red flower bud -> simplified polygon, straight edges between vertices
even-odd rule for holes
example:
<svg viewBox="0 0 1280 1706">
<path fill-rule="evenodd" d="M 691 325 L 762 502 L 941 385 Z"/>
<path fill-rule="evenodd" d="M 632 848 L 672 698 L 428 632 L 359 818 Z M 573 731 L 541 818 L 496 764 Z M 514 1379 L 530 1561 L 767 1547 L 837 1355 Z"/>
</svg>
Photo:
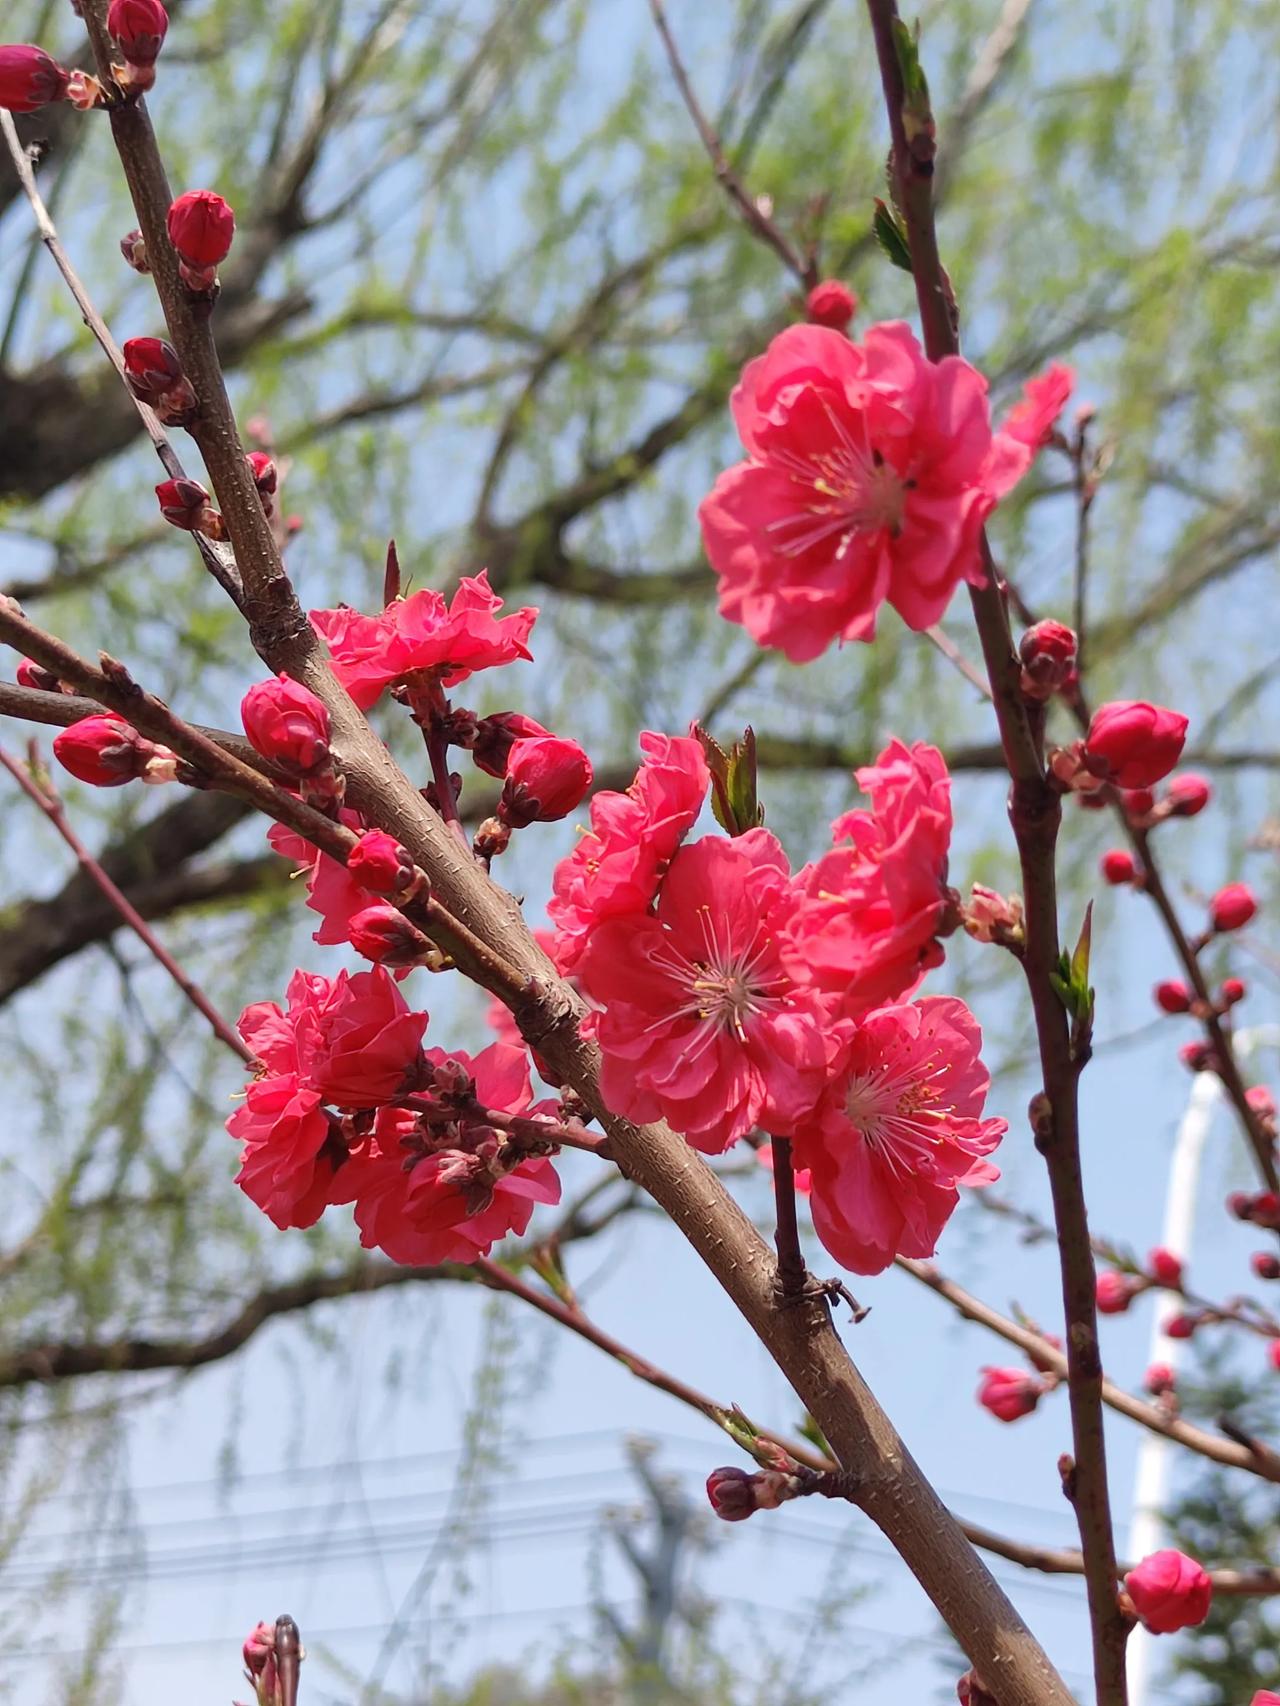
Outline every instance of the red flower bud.
<svg viewBox="0 0 1280 1706">
<path fill-rule="evenodd" d="M 210 505 L 209 494 L 199 483 L 185 478 L 166 480 L 155 487 L 158 502 L 164 519 L 177 528 L 202 534 L 213 539 L 225 539 L 225 528 L 222 518 Z"/>
<path fill-rule="evenodd" d="M 1146 788 L 1166 776 L 1178 762 L 1185 741 L 1188 719 L 1178 712 L 1141 701 L 1104 703 L 1094 714 L 1084 741 L 1085 758 L 1094 773 L 1124 789 Z"/>
<path fill-rule="evenodd" d="M 1186 1340 L 1191 1338 L 1199 1325 L 1198 1318 L 1188 1314 L 1178 1314 L 1167 1319 L 1162 1326 L 1164 1335 L 1175 1340 Z"/>
<path fill-rule="evenodd" d="M 1119 886 L 1132 883 L 1137 875 L 1137 866 L 1132 854 L 1124 849 L 1112 849 L 1103 854 L 1100 863 L 1101 874 L 1108 884 Z"/>
<path fill-rule="evenodd" d="M 30 659 L 23 657 L 19 661 L 16 671 L 16 681 L 21 686 L 51 692 L 60 692 L 59 678 Z"/>
<path fill-rule="evenodd" d="M 1241 979 L 1234 977 L 1224 980 L 1220 987 L 1219 996 L 1220 1001 L 1224 1007 L 1233 1006 L 1243 999 L 1247 992 L 1247 987 Z"/>
<path fill-rule="evenodd" d="M 111 0 L 107 15 L 108 31 L 116 41 L 123 57 L 131 65 L 152 66 L 158 57 L 167 32 L 169 21 L 167 12 L 160 0 Z"/>
<path fill-rule="evenodd" d="M 245 732 L 255 751 L 294 775 L 305 776 L 329 764 L 330 719 L 326 707 L 313 692 L 284 674 L 251 687 L 241 701 L 241 714 Z"/>
<path fill-rule="evenodd" d="M 480 770 L 498 779 L 505 778 L 511 750 L 517 741 L 546 736 L 551 733 L 544 726 L 522 713 L 513 711 L 497 713 L 479 720 L 470 749 L 473 760 Z"/>
<path fill-rule="evenodd" d="M 397 895 L 406 890 L 413 882 L 415 866 L 411 855 L 394 837 L 381 830 L 372 830 L 363 834 L 348 856 L 348 869 L 359 884 L 372 892 L 387 895 Z"/>
<path fill-rule="evenodd" d="M 99 787 L 117 787 L 136 779 L 151 780 L 172 780 L 173 754 L 145 738 L 124 720 L 109 712 L 84 718 L 60 732 L 53 741 L 54 754 L 60 763 L 78 780 Z M 169 767 L 169 774 L 162 777 L 157 771 Z"/>
<path fill-rule="evenodd" d="M 1168 1289 L 1179 1289 L 1182 1285 L 1184 1266 L 1182 1259 L 1173 1252 L 1163 1247 L 1156 1247 L 1148 1255 L 1147 1270 L 1157 1284 Z"/>
<path fill-rule="evenodd" d="M 122 349 L 126 380 L 132 393 L 141 400 L 153 405 L 183 382 L 184 375 L 180 359 L 175 349 L 165 341 L 154 337 L 128 339 Z"/>
<path fill-rule="evenodd" d="M 235 218 L 233 210 L 223 197 L 208 189 L 185 192 L 172 203 L 167 219 L 169 237 L 179 257 L 194 269 L 214 268 L 224 259 L 230 250 L 235 230 Z"/>
<path fill-rule="evenodd" d="M 145 241 L 140 230 L 134 229 L 121 239 L 120 244 L 121 253 L 130 267 L 141 274 L 150 274 L 151 269 L 147 256 Z"/>
<path fill-rule="evenodd" d="M 564 818 L 581 802 L 591 784 L 593 771 L 586 754 L 576 742 L 549 735 L 517 741 L 509 754 L 506 779 L 498 810 L 499 820 L 513 828 L 523 827 L 534 821 L 554 821 Z"/>
<path fill-rule="evenodd" d="M 1241 882 L 1227 884 L 1214 895 L 1210 904 L 1210 914 L 1214 930 L 1221 933 L 1241 928 L 1250 922 L 1258 910 L 1257 900 L 1249 886 Z"/>
<path fill-rule="evenodd" d="M 1247 1218 L 1257 1224 L 1274 1227 L 1280 1227 L 1280 1194 L 1270 1191 L 1262 1191 L 1251 1198 Z"/>
<path fill-rule="evenodd" d="M 246 1639 L 243 1649 L 244 1664 L 251 1676 L 261 1675 L 268 1660 L 275 1650 L 275 1632 L 273 1626 L 261 1621 Z"/>
<path fill-rule="evenodd" d="M 1136 820 L 1144 819 L 1153 809 L 1155 802 L 1154 792 L 1148 788 L 1122 790 L 1122 802 L 1129 818 Z"/>
<path fill-rule="evenodd" d="M 1115 1270 L 1105 1270 L 1096 1277 L 1096 1304 L 1099 1313 L 1108 1315 L 1126 1312 L 1135 1294 L 1135 1284 L 1132 1278 Z"/>
<path fill-rule="evenodd" d="M 1176 1387 L 1176 1374 L 1170 1365 L 1162 1363 L 1154 1363 L 1147 1369 L 1143 1383 L 1145 1388 L 1152 1396 L 1159 1396 L 1174 1391 Z"/>
<path fill-rule="evenodd" d="M 1208 780 L 1197 773 L 1185 772 L 1169 779 L 1164 798 L 1172 816 L 1194 817 L 1208 805 L 1212 797 L 1212 787 Z"/>
<path fill-rule="evenodd" d="M 813 323 L 843 332 L 857 313 L 858 296 L 840 280 L 827 280 L 819 283 L 808 294 L 806 301 L 806 318 Z"/>
<path fill-rule="evenodd" d="M 1165 980 L 1155 986 L 1154 997 L 1158 1006 L 1165 1012 L 1171 1014 L 1182 1014 L 1189 1010 L 1192 998 L 1191 993 L 1186 984 L 1179 980 Z"/>
<path fill-rule="evenodd" d="M 1209 1612 L 1212 1596 L 1212 1584 L 1208 1575 L 1197 1562 L 1179 1551 L 1167 1549 L 1155 1553 L 1146 1558 L 1124 1577 L 1125 1586 L 1137 1617 L 1151 1633 L 1171 1633 L 1203 1623 Z"/>
<path fill-rule="evenodd" d="M 352 915 L 347 926 L 349 940 L 358 953 L 375 963 L 391 969 L 401 969 L 425 963 L 436 957 L 438 952 L 428 938 L 394 907 L 378 902 Z"/>
<path fill-rule="evenodd" d="M 1047 1388 L 1042 1380 L 1022 1369 L 992 1367 L 988 1366 L 980 1370 L 984 1377 L 977 1391 L 977 1401 L 1000 1421 L 1010 1423 L 1034 1411 Z"/>
<path fill-rule="evenodd" d="M 1073 673 L 1077 650 L 1077 638 L 1072 628 L 1053 620 L 1043 620 L 1024 631 L 1019 644 L 1019 655 L 1023 666 L 1021 685 L 1023 695 L 1032 700 L 1045 701 L 1068 684 Z"/>
<path fill-rule="evenodd" d="M 30 113 L 47 104 L 60 101 L 66 97 L 70 74 L 40 47 L 28 44 L 0 45 L 0 108 L 19 114 Z"/>
<path fill-rule="evenodd" d="M 1190 1041 L 1179 1048 L 1179 1059 L 1192 1073 L 1197 1073 L 1212 1070 L 1214 1059 L 1214 1052 L 1211 1044 L 1204 1041 Z"/>
<path fill-rule="evenodd" d="M 1277 1104 L 1269 1088 L 1263 1085 L 1249 1087 L 1246 1093 L 1246 1101 L 1259 1119 L 1265 1122 L 1274 1122 L 1277 1114 Z"/>
<path fill-rule="evenodd" d="M 247 454 L 246 459 L 259 494 L 265 499 L 275 494 L 278 488 L 279 477 L 277 464 L 267 452 L 255 451 Z"/>
<path fill-rule="evenodd" d="M 1273 1369 L 1280 1371 L 1280 1339 L 1272 1338 L 1268 1345 L 1268 1357 Z"/>
<path fill-rule="evenodd" d="M 707 1496 L 715 1514 L 723 1520 L 733 1522 L 744 1520 L 756 1511 L 755 1485 L 753 1476 L 740 1468 L 722 1467 L 712 1471 L 706 1482 Z"/>
<path fill-rule="evenodd" d="M 1272 1281 L 1280 1278 L 1280 1259 L 1269 1252 L 1254 1252 L 1250 1258 L 1250 1266 L 1255 1276 L 1261 1280 Z"/>
</svg>

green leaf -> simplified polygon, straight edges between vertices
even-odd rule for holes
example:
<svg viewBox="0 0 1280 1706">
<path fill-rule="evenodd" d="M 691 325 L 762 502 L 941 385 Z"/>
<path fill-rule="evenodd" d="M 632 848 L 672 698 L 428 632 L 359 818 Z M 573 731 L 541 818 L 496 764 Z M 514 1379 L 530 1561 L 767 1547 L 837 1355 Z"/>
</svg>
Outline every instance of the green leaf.
<svg viewBox="0 0 1280 1706">
<path fill-rule="evenodd" d="M 909 245 L 905 232 L 885 201 L 877 197 L 874 203 L 873 236 L 892 265 L 909 273 L 913 271 Z"/>
<path fill-rule="evenodd" d="M 712 807 L 717 820 L 730 836 L 738 836 L 763 823 L 764 814 L 758 800 L 755 732 L 749 727 L 745 730 L 743 738 L 726 751 L 708 732 L 695 723 L 693 733 L 702 745 L 712 780 Z"/>
</svg>

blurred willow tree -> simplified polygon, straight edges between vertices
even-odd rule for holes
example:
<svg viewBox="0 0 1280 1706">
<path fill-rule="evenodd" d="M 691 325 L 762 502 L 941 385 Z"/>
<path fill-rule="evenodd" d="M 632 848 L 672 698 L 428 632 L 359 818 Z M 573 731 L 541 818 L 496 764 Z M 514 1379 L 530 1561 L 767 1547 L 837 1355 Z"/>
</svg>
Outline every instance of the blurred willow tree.
<svg viewBox="0 0 1280 1706">
<path fill-rule="evenodd" d="M 442 586 L 485 565 L 504 596 L 541 605 L 538 663 L 523 672 L 524 708 L 591 745 L 604 781 L 629 775 L 637 726 L 678 727 L 692 714 L 759 730 L 770 815 L 804 856 L 889 727 L 942 739 L 973 803 L 958 851 L 986 880 L 1008 879 L 989 718 L 966 683 L 890 617 L 880 644 L 795 672 L 717 620 L 692 508 L 736 448 L 726 403 L 740 365 L 802 308 L 794 281 L 746 228 L 712 176 L 643 5 L 608 0 L 173 0 L 174 25 L 152 106 L 176 188 L 216 185 L 239 211 L 216 327 L 240 411 L 289 463 L 286 504 L 304 523 L 288 559 L 307 604 L 375 601 L 388 536 L 415 583 Z M 1279 3 L 953 0 L 920 11 L 940 122 L 943 250 L 964 312 L 967 354 L 988 373 L 1000 408 L 1048 358 L 1072 359 L 1113 459 L 1095 510 L 1086 607 L 1093 689 L 1154 684 L 1176 645 L 1206 767 L 1268 772 L 1278 755 L 1251 734 L 1274 666 L 1274 638 L 1253 613 L 1280 546 Z M 102 1449 L 111 1398 L 77 1406 L 74 1376 L 105 1369 L 131 1394 L 138 1374 L 232 1356 L 266 1318 L 390 1279 L 328 1230 L 279 1238 L 237 1198 L 222 1120 L 238 1076 L 41 822 L 15 797 L 1 820 L 0 998 L 9 1118 L 0 1137 L 0 1401 L 10 1432 L 43 1418 L 65 1453 Z M 225 724 L 256 669 L 241 624 L 153 505 L 154 467 L 134 413 L 46 262 L 8 164 L 0 162 L 0 583 L 77 646 L 109 645 L 187 713 Z M 909 286 L 870 239 L 885 150 L 873 59 L 857 0 L 708 0 L 673 16 L 685 60 L 738 172 L 792 238 L 860 292 L 863 320 L 910 313 Z M 259 829 L 221 796 L 91 797 L 69 791 L 73 812 L 112 873 L 223 1009 L 275 991 L 310 929 Z M 152 290 L 120 261 L 116 243 L 134 222 L 102 126 L 59 107 L 22 121 L 66 245 L 118 338 L 159 330 Z M 1067 462 L 1050 458 L 996 522 L 996 548 L 1029 607 L 1067 618 L 1073 610 L 1074 502 Z M 83 55 L 70 8 L 53 0 L 10 0 L 5 35 Z M 555 835 L 512 858 L 512 886 L 543 894 Z M 471 1007 L 432 1020 L 480 1035 Z M 948 632 L 971 646 L 959 608 Z"/>
</svg>

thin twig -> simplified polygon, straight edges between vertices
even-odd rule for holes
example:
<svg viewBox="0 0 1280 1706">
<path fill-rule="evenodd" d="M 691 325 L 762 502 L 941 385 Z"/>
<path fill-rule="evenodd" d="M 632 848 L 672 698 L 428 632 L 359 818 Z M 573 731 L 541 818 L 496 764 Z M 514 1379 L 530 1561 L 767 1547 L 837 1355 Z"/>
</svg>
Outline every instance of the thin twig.
<svg viewBox="0 0 1280 1706">
<path fill-rule="evenodd" d="M 993 698 L 991 685 L 985 675 L 970 662 L 956 644 L 938 624 L 924 630 L 926 637 L 936 648 L 969 683 L 974 686 L 983 697 L 989 701 Z"/>
<path fill-rule="evenodd" d="M 777 1279 L 781 1303 L 786 1304 L 793 1302 L 804 1294 L 808 1276 L 799 1238 L 794 1170 L 790 1138 L 773 1137 L 771 1141 L 771 1149 L 776 1209 Z"/>
<path fill-rule="evenodd" d="M 1136 827 L 1119 797 L 1115 809 L 1142 864 L 1142 888 L 1156 908 L 1198 1003 L 1203 1003 L 1201 1022 L 1213 1055 L 1214 1068 L 1236 1112 L 1253 1153 L 1255 1164 L 1267 1190 L 1280 1191 L 1280 1174 L 1277 1170 L 1273 1141 L 1248 1099 L 1248 1094 L 1229 1032 L 1221 1023 L 1199 957 L 1181 923 L 1166 886 L 1154 851 L 1150 832 Z"/>
<path fill-rule="evenodd" d="M 1088 419 L 1081 419 L 1071 444 L 1072 482 L 1076 505 L 1076 517 L 1073 586 L 1073 623 L 1076 636 L 1076 668 L 1078 673 L 1083 674 L 1087 636 L 1086 615 L 1087 586 L 1089 562 L 1089 521 L 1097 485 L 1091 473 L 1085 471 L 1088 445 Z"/>
<path fill-rule="evenodd" d="M 89 879 L 93 882 L 210 1027 L 216 1037 L 248 1064 L 255 1060 L 252 1053 L 195 982 L 170 953 L 70 826 L 63 802 L 50 782 L 40 783 L 36 779 L 37 756 L 33 744 L 30 768 L 24 766 L 0 745 L 0 764 L 12 775 L 24 793 L 40 809 L 76 857 Z"/>
<path fill-rule="evenodd" d="M 1280 1453 L 1255 1441 L 1249 1448 L 1219 1437 L 1134 1396 L 1105 1378 L 1102 1383 L 1102 1398 L 1108 1407 L 1145 1427 L 1224 1467 L 1242 1469 L 1271 1482 L 1280 1483 Z M 962 1317 L 983 1326 L 1020 1349 L 1037 1366 L 1064 1380 L 1068 1374 L 1068 1359 L 1061 1349 L 1041 1332 L 1011 1320 L 943 1275 L 934 1264 L 900 1257 L 895 1264 L 949 1302 Z"/>
<path fill-rule="evenodd" d="M 568 1302 L 521 1280 L 508 1266 L 485 1259 L 472 1265 L 482 1282 L 518 1298 L 604 1352 L 637 1378 L 684 1403 L 723 1430 L 727 1418 L 740 1415 L 633 1351 L 593 1322 L 575 1298 Z M 1076 1550 L 1046 1548 L 1001 1535 L 960 1518 L 960 1525 L 970 1542 L 1024 1568 L 1045 1573 L 1083 1575 L 1083 1555 Z M 1248 1597 L 1264 1597 L 1280 1594 L 1280 1568 L 1257 1567 L 1245 1570 L 1223 1569 L 1210 1572 L 1216 1591 Z M 753 1434 L 778 1446 L 805 1468 L 827 1474 L 838 1467 L 834 1460 L 801 1441 L 749 1422 Z M 1133 1566 L 1123 1562 L 1117 1564 L 1117 1581 Z"/>
<path fill-rule="evenodd" d="M 142 732 L 183 757 L 213 786 L 247 800 L 265 815 L 293 829 L 343 865 L 358 839 L 355 832 L 311 807 L 177 716 L 166 704 L 137 685 L 122 665 L 104 655 L 102 668 L 95 668 L 66 644 L 30 622 L 12 602 L 0 599 L 0 639 L 105 707 L 118 713 Z M 500 953 L 491 948 L 432 893 L 407 902 L 403 910 L 483 986 L 516 1008 L 529 1002 L 529 983 Z"/>
<path fill-rule="evenodd" d="M 98 313 L 84 285 L 71 264 L 35 180 L 30 158 L 21 143 L 9 112 L 0 110 L 0 127 L 14 168 L 34 216 L 40 237 L 59 270 L 81 312 L 84 321 L 124 383 L 125 377 L 124 359 L 110 331 Z M 238 606 L 243 598 L 243 589 L 233 552 L 200 534 L 192 535 L 210 573 Z M 135 397 L 135 406 L 161 462 L 170 478 L 186 478 L 184 467 L 154 410 Z"/>
<path fill-rule="evenodd" d="M 663 0 L 650 0 L 650 8 L 679 91 L 712 165 L 715 176 L 754 234 L 772 248 L 806 291 L 817 285 L 819 274 L 815 259 L 805 260 L 771 217 L 749 193 L 725 155 L 719 136 L 698 101 L 668 22 Z"/>
<path fill-rule="evenodd" d="M 1124 1273 L 1135 1273 L 1145 1282 L 1140 1289 L 1163 1291 L 1179 1298 L 1197 1313 L 1206 1324 L 1233 1324 L 1268 1339 L 1280 1338 L 1280 1321 L 1256 1299 L 1244 1296 L 1225 1302 L 1216 1302 L 1188 1288 L 1185 1284 L 1171 1285 L 1148 1278 L 1133 1254 L 1115 1241 L 1095 1234 L 1090 1238 L 1094 1254 Z M 1056 1236 L 1054 1229 L 1032 1212 L 984 1190 L 976 1194 L 975 1201 L 984 1211 L 1012 1221 L 1023 1228 L 1029 1242 L 1050 1241 Z"/>
</svg>

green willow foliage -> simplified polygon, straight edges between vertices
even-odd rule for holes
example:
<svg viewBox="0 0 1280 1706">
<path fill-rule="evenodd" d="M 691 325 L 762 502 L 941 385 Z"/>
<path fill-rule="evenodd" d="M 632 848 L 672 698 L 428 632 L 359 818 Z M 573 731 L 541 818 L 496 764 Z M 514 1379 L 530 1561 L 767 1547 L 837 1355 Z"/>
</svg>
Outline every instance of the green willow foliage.
<svg viewBox="0 0 1280 1706">
<path fill-rule="evenodd" d="M 305 603 L 374 602 L 390 535 L 414 584 L 443 585 L 486 564 L 505 595 L 543 607 L 523 706 L 590 744 L 602 770 L 630 765 L 637 726 L 676 727 L 710 706 L 716 727 L 799 744 L 763 779 L 770 816 L 803 857 L 848 795 L 847 773 L 894 727 L 957 747 L 991 740 L 986 709 L 925 643 L 887 617 L 881 641 L 796 672 L 717 621 L 692 506 L 737 449 L 725 405 L 738 368 L 799 310 L 796 284 L 743 226 L 714 181 L 641 4 L 604 0 L 178 0 L 152 106 L 175 188 L 217 186 L 241 221 L 216 321 L 242 420 L 264 415 L 289 470 L 284 504 L 306 522 L 288 555 Z M 1115 454 L 1095 515 L 1088 599 L 1093 690 L 1155 688 L 1176 651 L 1188 709 L 1211 747 L 1246 748 L 1275 644 L 1251 613 L 1280 545 L 1279 3 L 951 0 L 922 8 L 923 42 L 941 125 L 942 248 L 963 308 L 967 354 L 990 375 L 999 407 L 1050 357 L 1071 359 Z M 15 802 L 0 820 L 0 1021 L 10 1116 L 0 1135 L 0 1354 L 43 1340 L 199 1335 L 269 1278 L 352 1261 L 352 1241 L 328 1229 L 279 1239 L 237 1199 L 222 1121 L 241 1078 L 130 937 L 113 938 L 49 829 Z M 0 167 L 0 583 L 83 650 L 106 644 L 189 715 L 227 723 L 256 668 L 238 618 L 154 508 L 155 465 L 122 394 L 43 254 L 6 163 Z M 910 313 L 909 281 L 886 265 L 869 236 L 886 143 L 866 20 L 856 0 L 710 0 L 670 10 L 695 82 L 750 190 L 862 296 L 862 321 Z M 67 791 L 78 825 L 129 859 L 128 881 L 189 967 L 226 1011 L 271 993 L 309 948 L 309 922 L 255 823 L 195 824 L 189 800 Z M 23 121 L 23 137 L 47 143 L 40 177 L 69 250 L 118 339 L 161 329 L 151 286 L 125 269 L 115 245 L 133 223 L 104 122 L 58 109 Z M 1070 617 L 1074 518 L 1065 463 L 1049 457 L 995 523 L 996 549 L 1031 607 Z M 69 1464 L 105 1450 L 94 1415 L 76 1424 L 74 1387 L 0 1387 L 0 1424 L 68 1417 L 42 1435 Z M 996 779 L 973 778 L 954 877 L 1011 882 Z M 65 3 L 9 0 L 5 35 L 74 55 L 82 44 Z M 537 901 L 560 841 L 513 853 L 506 879 Z M 440 988 L 432 1027 L 478 1039 L 480 1003 Z M 1071 867 L 1087 875 L 1099 831 L 1073 818 Z M 948 628 L 972 650 L 959 600 Z M 1251 822 L 1266 801 L 1250 781 Z"/>
</svg>

